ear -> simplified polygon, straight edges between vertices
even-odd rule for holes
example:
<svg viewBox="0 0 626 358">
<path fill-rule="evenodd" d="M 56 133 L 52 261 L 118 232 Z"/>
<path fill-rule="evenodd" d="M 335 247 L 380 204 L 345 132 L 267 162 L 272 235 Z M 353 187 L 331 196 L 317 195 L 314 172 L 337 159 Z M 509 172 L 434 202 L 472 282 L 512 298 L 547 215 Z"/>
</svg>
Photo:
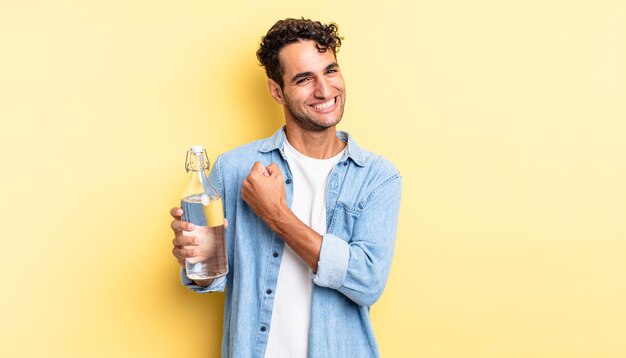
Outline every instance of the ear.
<svg viewBox="0 0 626 358">
<path fill-rule="evenodd" d="M 286 103 L 284 99 L 284 95 L 282 90 L 279 84 L 272 79 L 268 79 L 268 87 L 271 95 L 277 103 L 283 105 Z"/>
</svg>

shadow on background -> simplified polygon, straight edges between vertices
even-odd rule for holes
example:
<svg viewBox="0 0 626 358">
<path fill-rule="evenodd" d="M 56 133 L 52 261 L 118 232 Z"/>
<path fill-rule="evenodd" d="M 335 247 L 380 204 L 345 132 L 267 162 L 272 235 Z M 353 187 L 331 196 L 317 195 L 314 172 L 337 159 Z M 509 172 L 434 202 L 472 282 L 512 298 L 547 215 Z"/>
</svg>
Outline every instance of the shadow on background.
<svg viewBox="0 0 626 358">
<path fill-rule="evenodd" d="M 242 128 L 241 135 L 241 144 L 247 143 L 251 141 L 271 136 L 276 130 L 284 124 L 284 114 L 281 106 L 275 102 L 269 93 L 266 74 L 264 68 L 259 64 L 255 53 L 249 53 L 249 49 L 239 49 L 236 56 L 231 56 L 236 60 L 224 67 L 230 67 L 233 74 L 233 81 L 227 84 L 227 95 L 237 99 L 240 104 L 237 108 L 233 108 L 234 114 L 233 120 Z"/>
<path fill-rule="evenodd" d="M 219 95 L 226 103 L 215 103 L 216 98 L 207 98 L 205 106 L 226 105 L 229 118 L 219 119 L 229 121 L 227 126 L 218 128 L 222 130 L 232 130 L 236 133 L 223 133 L 233 138 L 233 147 L 225 148 L 221 151 L 227 151 L 238 145 L 242 145 L 255 140 L 271 136 L 276 130 L 284 124 L 282 107 L 275 102 L 269 93 L 264 69 L 258 63 L 255 56 L 242 46 L 233 53 L 218 59 L 212 59 L 218 69 L 231 74 L 230 81 L 223 83 L 210 83 L 206 86 L 221 88 L 223 92 Z M 202 327 L 205 332 L 201 335 L 206 337 L 205 341 L 199 343 L 207 348 L 211 356 L 220 356 L 225 294 L 221 292 L 206 294 L 198 294 L 182 286 L 178 277 L 178 273 L 172 264 L 165 263 L 157 269 L 162 272 L 156 277 L 167 277 L 168 284 L 164 286 L 155 282 L 155 286 L 168 291 L 179 311 L 181 320 L 194 320 L 190 327 Z"/>
</svg>

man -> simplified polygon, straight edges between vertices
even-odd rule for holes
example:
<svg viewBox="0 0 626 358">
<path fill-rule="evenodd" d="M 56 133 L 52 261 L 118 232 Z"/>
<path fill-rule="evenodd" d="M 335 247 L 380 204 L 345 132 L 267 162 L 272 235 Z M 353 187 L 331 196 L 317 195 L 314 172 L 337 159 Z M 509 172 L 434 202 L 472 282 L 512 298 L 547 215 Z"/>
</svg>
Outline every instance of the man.
<svg viewBox="0 0 626 358">
<path fill-rule="evenodd" d="M 392 164 L 381 157 L 361 149 L 347 133 L 337 131 L 336 126 L 342 118 L 346 96 L 344 82 L 336 57 L 341 41 L 335 24 L 326 25 L 306 19 L 285 19 L 277 22 L 262 40 L 257 56 L 267 72 L 270 95 L 284 108 L 285 125 L 271 137 L 237 148 L 218 157 L 210 173 L 210 180 L 221 193 L 229 226 L 226 231 L 228 257 L 230 268 L 228 275 L 211 281 L 191 281 L 181 272 L 181 279 L 185 285 L 198 292 L 226 291 L 222 357 L 374 357 L 379 355 L 369 316 L 369 308 L 382 294 L 389 273 L 394 248 L 401 189 L 400 175 Z M 173 207 L 174 254 L 180 263 L 196 254 L 193 237 L 183 236 L 181 231 L 192 231 L 193 225 L 181 221 L 182 210 Z"/>
</svg>

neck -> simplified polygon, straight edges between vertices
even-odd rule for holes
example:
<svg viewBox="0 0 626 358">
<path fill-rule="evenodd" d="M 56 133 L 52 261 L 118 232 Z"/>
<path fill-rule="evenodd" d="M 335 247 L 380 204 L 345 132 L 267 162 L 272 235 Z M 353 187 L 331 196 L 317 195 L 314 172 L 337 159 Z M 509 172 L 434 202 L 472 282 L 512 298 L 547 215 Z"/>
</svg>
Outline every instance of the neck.
<svg viewBox="0 0 626 358">
<path fill-rule="evenodd" d="M 336 136 L 336 127 L 334 126 L 319 132 L 306 131 L 300 128 L 296 125 L 289 125 L 288 122 L 285 128 L 285 133 L 288 141 L 297 151 L 306 156 L 317 159 L 325 159 L 333 157 L 346 147 L 346 143 L 344 142 Z"/>
</svg>

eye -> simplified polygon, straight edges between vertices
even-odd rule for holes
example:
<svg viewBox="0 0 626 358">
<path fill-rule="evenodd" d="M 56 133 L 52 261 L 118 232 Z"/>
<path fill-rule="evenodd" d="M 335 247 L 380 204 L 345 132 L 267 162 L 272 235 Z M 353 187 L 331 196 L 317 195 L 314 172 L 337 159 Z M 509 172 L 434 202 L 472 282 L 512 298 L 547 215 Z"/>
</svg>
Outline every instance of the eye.
<svg viewBox="0 0 626 358">
<path fill-rule="evenodd" d="M 296 84 L 302 84 L 310 80 L 310 78 L 306 77 L 304 78 L 302 78 L 296 81 Z"/>
<path fill-rule="evenodd" d="M 339 68 L 336 64 L 327 67 L 325 73 L 327 75 L 332 75 L 340 72 Z"/>
</svg>

